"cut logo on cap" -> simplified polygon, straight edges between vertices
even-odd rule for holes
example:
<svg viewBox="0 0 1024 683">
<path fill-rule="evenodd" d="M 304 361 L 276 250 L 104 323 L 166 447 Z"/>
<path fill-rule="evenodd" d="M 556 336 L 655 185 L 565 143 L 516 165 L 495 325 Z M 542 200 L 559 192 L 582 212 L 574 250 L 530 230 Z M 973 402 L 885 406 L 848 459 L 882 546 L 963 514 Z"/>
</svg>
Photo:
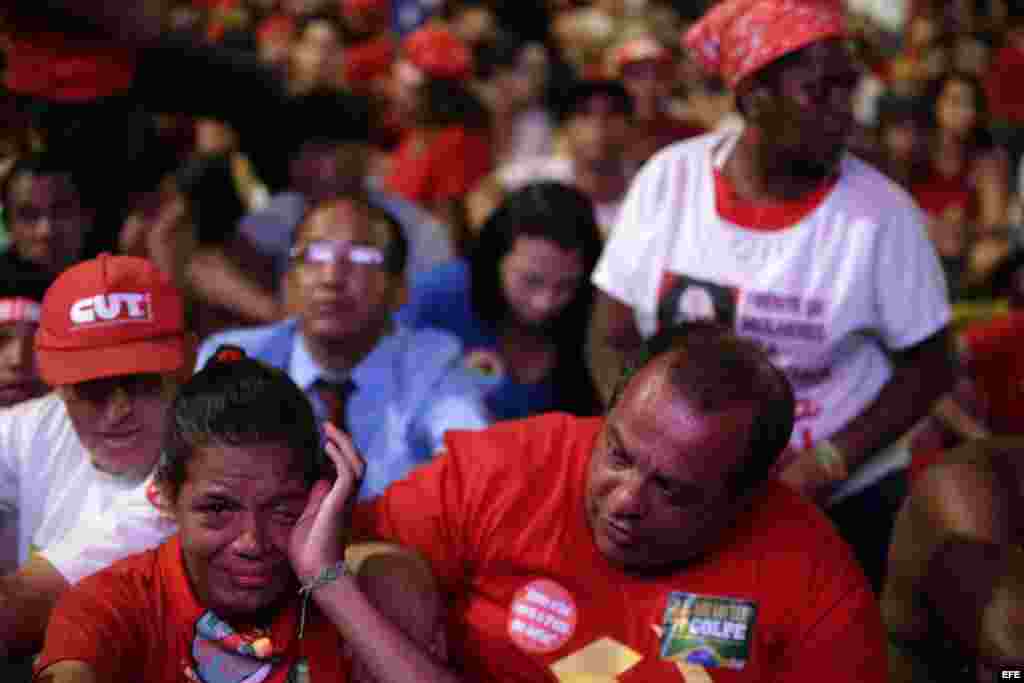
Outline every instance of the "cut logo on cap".
<svg viewBox="0 0 1024 683">
<path fill-rule="evenodd" d="M 577 610 L 573 597 L 567 590 L 557 583 L 548 579 L 538 579 L 531 582 L 516 592 L 509 609 L 508 633 L 513 642 L 524 651 L 532 653 L 548 653 L 562 647 L 571 637 L 575 629 L 577 617 Z"/>
<path fill-rule="evenodd" d="M 152 320 L 150 293 L 120 292 L 118 293 L 102 294 L 80 299 L 73 303 L 70 309 L 70 320 L 76 328 L 136 322 L 148 322 Z"/>
</svg>

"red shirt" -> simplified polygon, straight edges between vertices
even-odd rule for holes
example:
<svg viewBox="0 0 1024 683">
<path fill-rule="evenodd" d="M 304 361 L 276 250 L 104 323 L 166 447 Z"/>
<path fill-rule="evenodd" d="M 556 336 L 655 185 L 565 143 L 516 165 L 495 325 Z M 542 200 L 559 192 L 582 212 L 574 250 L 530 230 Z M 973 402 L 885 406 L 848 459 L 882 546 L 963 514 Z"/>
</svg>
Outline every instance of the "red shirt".
<svg viewBox="0 0 1024 683">
<path fill-rule="evenodd" d="M 986 72 L 985 85 L 991 115 L 996 120 L 1003 120 L 1019 125 L 1024 124 L 1024 100 L 1020 93 L 1020 75 L 1024 69 L 1024 50 L 1015 45 L 1010 44 L 999 49 L 994 56 Z"/>
<path fill-rule="evenodd" d="M 394 154 L 391 173 L 384 184 L 388 190 L 412 202 L 428 207 L 437 202 L 459 198 L 465 195 L 484 177 L 491 171 L 493 161 L 490 142 L 486 135 L 470 131 L 462 126 L 451 126 L 441 130 L 425 145 L 420 142 L 421 138 L 415 131 L 408 132 Z"/>
<path fill-rule="evenodd" d="M 135 681 L 141 683 L 187 683 L 200 671 L 232 669 L 234 682 L 256 674 L 265 663 L 250 659 L 234 661 L 235 666 L 220 664 L 228 659 L 222 650 L 196 634 L 199 620 L 212 614 L 196 600 L 184 568 L 177 534 L 157 549 L 131 556 L 81 581 L 61 597 L 49 622 L 44 647 L 34 669 L 38 672 L 57 662 L 75 660 L 90 664 L 101 681 Z M 284 683 L 299 658 L 307 658 L 312 682 L 343 683 L 348 679 L 349 662 L 342 654 L 343 641 L 335 627 L 310 603 L 303 639 L 297 639 L 298 596 L 260 637 L 268 637 L 278 658 L 265 679 L 268 683 Z M 221 680 L 206 674 L 208 683 L 229 683 L 226 673 Z M 248 641 L 256 635 L 248 634 L 242 639 Z"/>
<path fill-rule="evenodd" d="M 1013 312 L 995 319 L 970 325 L 959 335 L 964 347 L 965 376 L 959 381 L 953 396 L 959 405 L 996 435 L 1021 434 L 1024 430 L 1024 345 L 1020 344 L 1024 336 L 1024 312 Z M 912 462 L 909 471 L 911 482 L 915 480 L 946 451 L 962 442 L 962 437 L 936 417 L 930 416 L 915 430 L 911 443 Z"/>
<path fill-rule="evenodd" d="M 670 144 L 698 136 L 707 132 L 704 128 L 680 119 L 665 112 L 660 112 L 655 118 L 642 124 L 643 130 L 635 144 L 631 146 L 631 157 L 636 164 L 641 164 L 658 151 Z"/>
<path fill-rule="evenodd" d="M 990 428 L 994 433 L 1003 434 L 1021 433 L 1024 429 L 1024 346 L 1021 342 L 1024 337 L 1024 312 L 1014 312 L 994 320 L 970 326 L 961 335 L 967 351 L 967 366 L 980 395 Z"/>
<path fill-rule="evenodd" d="M 80 38 L 45 32 L 23 32 L 10 35 L 10 46 L 6 53 L 7 64 L 4 76 L 4 85 L 14 93 L 62 102 L 82 102 L 118 94 L 128 89 L 135 74 L 136 59 L 134 50 L 104 40 Z"/>
<path fill-rule="evenodd" d="M 717 167 L 714 171 L 716 210 L 719 216 L 735 224 L 752 230 L 769 231 L 786 229 L 798 223 L 820 206 L 838 182 L 838 175 L 832 176 L 823 180 L 819 187 L 800 198 L 792 200 L 781 200 L 768 203 L 754 203 L 739 196 L 731 182 Z"/>
<path fill-rule="evenodd" d="M 777 482 L 768 482 L 749 513 L 739 518 L 727 539 L 704 558 L 671 575 L 659 578 L 629 575 L 608 564 L 595 545 L 583 511 L 585 472 L 603 420 L 551 414 L 520 421 L 505 422 L 481 432 L 453 431 L 446 436 L 446 452 L 391 486 L 381 497 L 357 507 L 356 532 L 390 538 L 420 550 L 431 562 L 445 591 L 452 595 L 450 644 L 469 681 L 530 682 L 565 680 L 616 680 L 625 683 L 679 683 L 684 680 L 674 662 L 662 658 L 658 631 L 664 628 L 674 592 L 752 601 L 756 607 L 747 663 L 741 671 L 715 667 L 707 670 L 715 683 L 755 681 L 880 683 L 887 680 L 886 647 L 876 602 L 849 549 L 817 508 Z"/>
<path fill-rule="evenodd" d="M 913 184 L 911 188 L 911 193 L 918 205 L 932 217 L 943 217 L 948 210 L 953 210 L 964 220 L 968 220 L 976 215 L 975 193 L 968 175 L 962 174 L 951 177 L 943 176 L 933 171 L 928 177 Z"/>
</svg>

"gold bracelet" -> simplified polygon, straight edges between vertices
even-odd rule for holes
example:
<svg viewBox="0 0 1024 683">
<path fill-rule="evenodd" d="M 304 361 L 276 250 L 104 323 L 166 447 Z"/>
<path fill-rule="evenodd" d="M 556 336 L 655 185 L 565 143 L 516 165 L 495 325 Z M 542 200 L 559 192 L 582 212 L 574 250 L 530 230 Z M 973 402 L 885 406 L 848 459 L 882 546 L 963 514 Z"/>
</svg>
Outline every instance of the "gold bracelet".
<svg viewBox="0 0 1024 683">
<path fill-rule="evenodd" d="M 823 440 L 816 443 L 813 448 L 813 454 L 820 465 L 825 469 L 829 476 L 836 480 L 846 479 L 849 475 L 845 459 L 841 450 L 830 440 Z"/>
</svg>

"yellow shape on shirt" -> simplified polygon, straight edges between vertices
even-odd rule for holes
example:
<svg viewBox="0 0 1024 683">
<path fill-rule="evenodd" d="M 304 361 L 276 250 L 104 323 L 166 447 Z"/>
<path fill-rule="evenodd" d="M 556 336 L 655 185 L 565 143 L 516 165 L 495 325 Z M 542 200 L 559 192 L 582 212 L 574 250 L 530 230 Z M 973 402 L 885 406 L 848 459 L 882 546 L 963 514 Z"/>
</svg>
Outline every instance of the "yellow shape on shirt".
<svg viewBox="0 0 1024 683">
<path fill-rule="evenodd" d="M 561 683 L 614 683 L 616 677 L 632 667 L 643 658 L 639 653 L 611 638 L 605 637 L 590 644 L 584 648 L 560 660 L 551 666 L 552 671 Z"/>
</svg>

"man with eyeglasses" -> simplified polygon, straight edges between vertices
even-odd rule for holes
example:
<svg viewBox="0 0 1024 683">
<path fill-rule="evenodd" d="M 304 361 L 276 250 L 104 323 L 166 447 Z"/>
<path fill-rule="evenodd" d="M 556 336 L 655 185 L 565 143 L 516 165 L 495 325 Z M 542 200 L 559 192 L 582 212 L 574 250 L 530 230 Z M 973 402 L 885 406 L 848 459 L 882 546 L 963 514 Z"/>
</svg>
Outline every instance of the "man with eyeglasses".
<svg viewBox="0 0 1024 683">
<path fill-rule="evenodd" d="M 0 507 L 18 516 L 17 553 L 20 568 L 0 578 L 0 656 L 28 654 L 39 646 L 49 613 L 58 596 L 71 584 L 107 565 L 112 560 L 92 545 L 98 533 L 94 525 L 120 496 L 142 489 L 159 456 L 167 406 L 178 373 L 188 365 L 183 300 L 169 279 L 150 262 L 140 257 L 102 255 L 74 266 L 59 275 L 44 297 L 34 345 L 40 375 L 56 391 L 0 412 Z M 136 533 L 126 527 L 120 531 L 134 543 L 153 545 L 152 531 Z"/>
<path fill-rule="evenodd" d="M 197 367 L 201 367 L 216 348 L 224 344 L 238 345 L 250 355 L 282 369 L 309 395 L 319 418 L 332 421 L 349 432 L 368 462 L 361 495 L 366 498 L 379 493 L 389 484 L 428 459 L 441 447 L 444 433 L 451 429 L 479 429 L 491 422 L 482 398 L 491 381 L 462 367 L 461 343 L 449 333 L 431 329 L 413 331 L 394 325 L 392 314 L 405 301 L 407 244 L 402 228 L 386 211 L 369 203 L 360 193 L 316 203 L 297 228 L 285 285 L 288 307 L 296 317 L 276 324 L 228 331 L 210 336 L 199 350 Z"/>
</svg>

